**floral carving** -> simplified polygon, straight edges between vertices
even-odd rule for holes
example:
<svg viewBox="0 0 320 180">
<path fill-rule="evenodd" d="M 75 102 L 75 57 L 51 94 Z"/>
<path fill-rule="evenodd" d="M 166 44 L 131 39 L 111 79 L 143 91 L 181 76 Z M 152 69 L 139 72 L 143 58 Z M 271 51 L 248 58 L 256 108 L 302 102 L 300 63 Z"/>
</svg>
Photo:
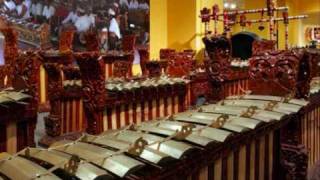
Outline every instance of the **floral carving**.
<svg viewBox="0 0 320 180">
<path fill-rule="evenodd" d="M 14 63 L 17 57 L 18 53 L 18 49 L 17 45 L 18 35 L 14 29 L 8 26 L 5 27 L 0 29 L 1 32 L 4 36 L 4 45 L 5 43 L 4 50 L 4 54 L 5 64 L 7 65 L 8 79 L 8 86 L 11 86 L 12 82 L 10 81 L 13 79 Z"/>
<path fill-rule="evenodd" d="M 38 96 L 39 90 L 38 91 L 39 83 L 39 75 L 41 61 L 40 60 L 41 56 L 38 56 L 36 52 L 26 51 L 28 52 L 20 53 L 18 56 L 13 67 L 14 68 L 13 75 L 13 87 L 18 90 L 23 88 L 24 87 L 28 90 L 28 94 L 32 96 L 34 99 L 33 103 L 33 107 L 37 107 L 38 100 L 39 94 Z"/>
<path fill-rule="evenodd" d="M 183 53 L 178 53 L 172 54 L 170 58 L 169 57 L 167 72 L 170 76 L 179 77 L 185 76 L 189 75 L 192 70 L 194 70 L 195 66 L 195 60 L 193 59 L 193 55 L 188 52 L 181 52 Z"/>
<path fill-rule="evenodd" d="M 275 48 L 276 42 L 271 40 L 261 40 L 259 41 L 254 41 L 252 45 L 252 50 L 253 56 L 258 54 L 262 52 L 273 51 Z"/>
<path fill-rule="evenodd" d="M 203 41 L 206 47 L 206 51 L 208 55 L 209 58 L 205 61 L 206 69 L 208 75 L 213 82 L 221 82 L 225 80 L 228 75 L 230 71 L 231 48 L 230 42 L 226 37 L 222 36 L 216 36 L 212 37 L 207 37 L 203 39 Z"/>
<path fill-rule="evenodd" d="M 44 52 L 43 51 L 38 54 L 42 57 L 43 68 L 44 67 L 48 75 L 48 95 L 50 103 L 50 112 L 49 116 L 45 117 L 45 126 L 47 135 L 55 137 L 61 135 L 61 105 L 60 101 L 63 88 L 62 86 L 61 67 L 60 62 L 64 62 L 62 56 L 56 55 L 58 56 L 50 56 Z"/>
<path fill-rule="evenodd" d="M 59 39 L 59 51 L 62 52 L 71 51 L 73 47 L 74 31 L 75 30 L 65 30 L 67 31 L 62 31 Z"/>
<path fill-rule="evenodd" d="M 116 77 L 126 77 L 126 78 L 130 76 L 129 72 L 131 72 L 131 68 L 132 66 L 131 62 L 125 61 L 116 61 L 115 63 L 114 61 L 113 67 L 114 65 L 113 76 Z"/>
<path fill-rule="evenodd" d="M 99 46 L 100 48 L 99 41 L 99 40 L 96 32 L 92 32 L 90 31 L 86 33 L 85 33 L 84 37 L 85 35 L 86 45 L 87 51 L 99 51 Z"/>
<path fill-rule="evenodd" d="M 91 134 L 97 134 L 101 133 L 103 129 L 102 124 L 102 116 L 104 109 L 105 105 L 106 93 L 105 87 L 104 68 L 104 62 L 99 58 L 99 54 L 96 52 L 87 52 L 83 53 L 78 53 L 74 55 L 79 65 L 81 73 L 84 104 L 85 109 L 86 117 L 88 124 L 87 132 Z"/>
<path fill-rule="evenodd" d="M 171 56 L 172 55 L 176 52 L 174 49 L 160 49 L 160 59 L 169 59 Z"/>
<path fill-rule="evenodd" d="M 163 74 L 161 73 L 166 71 L 168 65 L 168 61 L 164 60 L 159 60 L 161 61 L 150 61 L 145 64 L 146 68 L 148 72 L 148 76 L 151 77 L 157 77 L 161 75 L 161 74 Z"/>
</svg>

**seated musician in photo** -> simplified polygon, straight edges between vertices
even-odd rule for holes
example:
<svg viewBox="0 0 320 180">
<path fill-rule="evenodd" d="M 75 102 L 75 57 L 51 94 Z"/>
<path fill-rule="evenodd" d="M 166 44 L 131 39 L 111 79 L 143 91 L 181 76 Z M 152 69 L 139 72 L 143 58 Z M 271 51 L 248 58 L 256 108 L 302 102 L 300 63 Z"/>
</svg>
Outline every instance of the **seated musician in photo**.
<svg viewBox="0 0 320 180">
<path fill-rule="evenodd" d="M 120 16 L 116 14 L 113 10 L 110 9 L 109 12 L 109 14 L 111 17 L 109 28 L 109 48 L 110 50 L 114 50 L 119 49 L 121 42 L 121 37 L 122 39 L 120 28 Z"/>
<path fill-rule="evenodd" d="M 119 4 L 122 10 L 123 9 L 128 9 L 129 8 L 129 4 L 128 0 L 119 0 Z"/>
<path fill-rule="evenodd" d="M 103 53 L 107 52 L 109 50 L 108 37 L 108 33 L 109 33 L 107 28 L 103 28 L 100 33 L 99 35 L 100 45 L 100 51 Z"/>
<path fill-rule="evenodd" d="M 32 1 L 31 10 L 31 14 L 37 23 L 40 20 L 43 12 L 43 5 L 41 1 L 42 0 L 34 0 Z"/>
<path fill-rule="evenodd" d="M 4 8 L 5 12 L 10 13 L 14 12 L 16 9 L 16 3 L 12 0 L 5 0 L 4 3 Z"/>
<path fill-rule="evenodd" d="M 134 9 L 138 9 L 139 5 L 139 4 L 138 0 L 131 0 L 129 4 L 129 9 L 134 10 Z"/>
<path fill-rule="evenodd" d="M 79 17 L 79 13 L 77 8 L 76 5 L 74 5 L 68 15 L 62 22 L 62 26 L 64 26 L 61 28 L 69 28 L 74 27 L 74 25 L 78 19 Z"/>
<path fill-rule="evenodd" d="M 79 42 L 83 45 L 85 44 L 85 36 L 84 36 L 86 32 L 90 30 L 90 28 L 94 27 L 95 26 L 95 22 L 93 14 L 92 15 L 89 11 L 87 12 L 83 9 L 82 8 L 78 8 L 78 12 L 79 16 L 76 21 L 74 25 L 75 25 L 76 30 L 78 37 Z"/>
<path fill-rule="evenodd" d="M 29 11 L 31 11 L 31 9 L 32 1 L 30 0 L 24 0 L 23 2 L 25 6 L 26 6 Z"/>
<path fill-rule="evenodd" d="M 47 22 L 50 22 L 50 19 L 54 16 L 55 12 L 55 8 L 52 3 L 52 0 L 45 0 L 45 4 L 43 8 L 42 16 L 44 17 Z"/>
<path fill-rule="evenodd" d="M 146 0 L 141 0 L 139 4 L 138 9 L 143 10 L 149 10 L 149 5 Z"/>
<path fill-rule="evenodd" d="M 30 18 L 30 9 L 28 9 L 27 5 L 24 1 L 23 3 L 22 0 L 16 0 L 16 13 L 17 17 L 22 19 L 26 19 Z"/>
</svg>

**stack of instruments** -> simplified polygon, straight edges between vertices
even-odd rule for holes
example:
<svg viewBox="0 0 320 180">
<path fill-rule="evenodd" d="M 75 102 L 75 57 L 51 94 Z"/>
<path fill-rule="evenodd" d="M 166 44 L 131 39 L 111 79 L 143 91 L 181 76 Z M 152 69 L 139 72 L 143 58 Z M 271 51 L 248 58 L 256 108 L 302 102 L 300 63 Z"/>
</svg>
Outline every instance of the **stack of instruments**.
<svg viewBox="0 0 320 180">
<path fill-rule="evenodd" d="M 97 136 L 85 134 L 76 141 L 69 141 L 65 140 L 54 144 L 48 149 L 27 148 L 15 155 L 3 154 L 0 161 L 0 177 L 11 179 L 64 179 L 68 178 L 83 179 L 94 179 L 98 177 L 108 179 L 120 178 L 131 179 L 178 179 L 182 177 L 196 179 L 277 179 L 279 168 L 279 129 L 304 108 L 309 103 L 305 100 L 293 99 L 271 96 L 244 95 L 230 97 L 216 104 L 205 105 L 195 109 L 152 121 L 142 123 L 138 125 L 132 125 L 117 130 L 107 131 Z"/>
</svg>

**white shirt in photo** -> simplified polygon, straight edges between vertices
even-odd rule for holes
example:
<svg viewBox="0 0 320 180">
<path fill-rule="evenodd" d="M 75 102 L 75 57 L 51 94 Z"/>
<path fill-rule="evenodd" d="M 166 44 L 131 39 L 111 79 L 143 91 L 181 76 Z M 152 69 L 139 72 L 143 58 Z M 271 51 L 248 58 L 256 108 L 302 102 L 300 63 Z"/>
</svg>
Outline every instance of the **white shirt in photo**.
<svg viewBox="0 0 320 180">
<path fill-rule="evenodd" d="M 139 5 L 138 1 L 136 0 L 132 0 L 129 5 L 129 9 L 138 9 Z"/>
<path fill-rule="evenodd" d="M 76 12 L 71 11 L 71 13 L 70 11 L 68 15 L 62 22 L 62 24 L 65 24 L 70 22 L 74 24 L 77 20 L 79 17 Z"/>
<path fill-rule="evenodd" d="M 24 4 L 21 4 L 16 6 L 17 15 L 22 17 L 22 19 L 26 19 L 30 18 L 30 13 Z M 24 15 L 22 16 L 22 15 L 23 9 L 25 6 L 26 10 L 26 11 Z"/>
<path fill-rule="evenodd" d="M 31 7 L 31 13 L 34 15 L 41 16 L 43 12 L 43 5 L 39 2 L 35 3 L 37 4 L 32 4 Z"/>
<path fill-rule="evenodd" d="M 45 17 L 47 18 L 45 19 L 50 19 L 55 13 L 55 8 L 53 6 L 49 6 L 49 8 L 46 4 L 46 6 L 44 6 L 42 15 Z"/>
<path fill-rule="evenodd" d="M 80 33 L 88 31 L 93 24 L 92 23 L 92 18 L 90 16 L 86 15 L 82 16 L 81 16 L 76 20 L 75 25 L 76 28 L 78 33 Z"/>
<path fill-rule="evenodd" d="M 32 1 L 30 0 L 26 0 L 23 2 L 27 8 L 28 9 L 30 10 L 32 3 Z"/>
<path fill-rule="evenodd" d="M 112 18 L 110 22 L 109 31 L 109 32 L 113 32 L 119 39 L 123 38 L 121 36 L 120 28 L 118 23 L 116 19 L 114 18 Z"/>
<path fill-rule="evenodd" d="M 10 1 L 4 1 L 5 8 L 10 11 L 12 11 L 16 9 L 16 5 L 14 1 L 12 0 L 8 0 Z"/>
<path fill-rule="evenodd" d="M 95 23 L 96 15 L 94 14 L 90 14 L 89 17 L 91 21 L 91 25 L 94 27 L 95 27 Z"/>
<path fill-rule="evenodd" d="M 129 7 L 129 5 L 128 0 L 120 0 L 119 2 L 120 6 L 122 6 L 123 8 L 123 6 L 127 8 Z"/>
<path fill-rule="evenodd" d="M 145 10 L 149 10 L 149 5 L 146 3 L 141 3 L 140 5 L 139 3 L 138 9 Z"/>
</svg>

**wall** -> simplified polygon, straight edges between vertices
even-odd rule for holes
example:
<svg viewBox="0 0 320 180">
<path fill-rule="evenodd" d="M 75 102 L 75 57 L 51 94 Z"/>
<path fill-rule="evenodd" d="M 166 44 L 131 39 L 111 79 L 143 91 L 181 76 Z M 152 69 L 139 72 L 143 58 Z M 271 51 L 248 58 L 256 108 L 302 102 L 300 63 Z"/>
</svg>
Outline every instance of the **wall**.
<svg viewBox="0 0 320 180">
<path fill-rule="evenodd" d="M 290 21 L 289 26 L 289 46 L 304 46 L 308 43 L 305 38 L 305 30 L 308 26 L 319 25 L 320 23 L 320 1 L 318 0 L 313 1 L 297 0 L 277 0 L 277 6 L 289 6 L 289 16 L 302 15 L 309 15 L 309 19 Z M 284 49 L 285 45 L 285 40 L 284 36 L 285 32 L 285 28 L 282 22 L 278 22 L 278 41 L 279 49 Z M 246 29 L 246 30 L 257 33 L 261 37 L 269 39 L 269 27 L 268 23 L 264 23 L 265 27 L 266 27 L 264 31 L 257 30 L 258 24 Z M 265 1 L 261 1 L 243 0 L 245 1 L 244 5 L 244 9 L 253 9 L 258 8 L 265 7 Z M 260 18 L 262 15 L 253 15 L 247 18 Z M 236 32 L 241 31 L 240 27 L 235 27 Z M 282 17 L 281 12 L 277 17 Z"/>
<path fill-rule="evenodd" d="M 240 25 L 233 27 L 233 34 L 236 34 L 237 32 L 246 31 L 252 32 L 256 34 L 260 37 L 265 39 L 269 39 L 270 37 L 269 32 L 269 28 L 268 23 L 264 23 L 260 24 L 261 23 L 258 23 L 254 24 L 249 25 L 251 26 L 247 26 L 244 28 L 240 27 Z M 256 1 L 250 0 L 244 0 L 243 3 L 243 9 L 251 9 L 264 8 L 266 7 L 266 3 L 265 0 L 254 0 Z M 260 14 L 249 14 L 245 17 L 249 20 L 250 19 L 259 19 L 263 16 Z M 261 25 L 262 25 L 266 28 L 264 30 L 260 30 L 257 28 Z M 265 14 L 264 12 L 263 17 L 266 18 L 268 17 L 266 13 Z"/>
<path fill-rule="evenodd" d="M 150 46 L 150 50 L 151 58 L 155 59 L 159 58 L 159 50 L 162 48 L 173 48 L 178 50 L 189 49 L 194 49 L 199 52 L 203 47 L 201 39 L 202 39 L 204 32 L 204 26 L 201 22 L 201 20 L 199 17 L 200 11 L 203 7 L 207 7 L 211 8 L 214 4 L 218 3 L 221 8 L 224 0 L 150 0 L 151 16 L 150 38 L 151 38 Z M 221 23 L 219 26 L 222 31 Z"/>
<path fill-rule="evenodd" d="M 293 38 L 296 38 L 297 43 L 299 46 L 303 46 L 307 44 L 308 44 L 304 35 L 305 35 L 305 31 L 308 26 L 315 26 L 315 25 L 319 26 L 320 24 L 320 0 L 307 1 L 299 0 L 297 5 L 296 8 L 296 13 L 303 14 L 305 14 L 309 16 L 308 18 L 304 20 L 299 22 L 298 27 L 300 28 L 294 28 L 293 26 L 293 31 L 300 35 L 295 37 Z M 286 0 L 289 1 L 295 1 L 293 0 Z"/>
<path fill-rule="evenodd" d="M 151 15 L 150 40 L 150 49 L 151 59 L 159 59 L 159 50 L 162 48 L 173 48 L 179 50 L 187 49 L 191 48 L 197 50 L 198 54 L 198 58 L 202 59 L 203 53 L 202 51 L 203 47 L 202 38 L 204 34 L 204 26 L 199 18 L 200 10 L 204 7 L 210 8 L 217 3 L 222 10 L 223 4 L 223 0 L 150 0 Z M 311 1 L 299 0 L 277 0 L 277 6 L 289 6 L 289 15 L 294 15 L 305 14 L 310 16 L 307 20 L 301 20 L 291 21 L 289 25 L 289 41 L 292 47 L 297 45 L 301 46 L 307 43 L 304 37 L 305 29 L 307 26 L 320 24 L 320 1 L 318 0 Z M 266 7 L 265 0 L 242 0 L 241 5 L 245 9 L 250 9 L 261 8 Z M 257 29 L 260 24 L 254 24 L 249 27 L 247 27 L 243 30 L 254 32 L 263 38 L 269 39 L 269 28 L 268 23 L 264 23 L 265 29 L 261 31 Z M 278 33 L 279 48 L 284 49 L 284 25 L 280 22 L 278 25 Z M 247 16 L 248 19 L 254 19 L 261 18 L 261 14 L 256 14 Z M 233 28 L 234 33 L 242 31 L 242 29 L 238 26 Z M 222 32 L 222 23 L 219 23 L 219 32 Z M 265 19 L 267 17 L 265 13 L 264 15 Z M 280 13 L 278 17 L 282 17 Z"/>
<path fill-rule="evenodd" d="M 159 50 L 168 46 L 168 25 L 167 18 L 168 20 L 167 11 L 167 2 L 170 0 L 150 0 L 150 58 L 153 59 L 157 59 L 159 56 Z"/>
</svg>

